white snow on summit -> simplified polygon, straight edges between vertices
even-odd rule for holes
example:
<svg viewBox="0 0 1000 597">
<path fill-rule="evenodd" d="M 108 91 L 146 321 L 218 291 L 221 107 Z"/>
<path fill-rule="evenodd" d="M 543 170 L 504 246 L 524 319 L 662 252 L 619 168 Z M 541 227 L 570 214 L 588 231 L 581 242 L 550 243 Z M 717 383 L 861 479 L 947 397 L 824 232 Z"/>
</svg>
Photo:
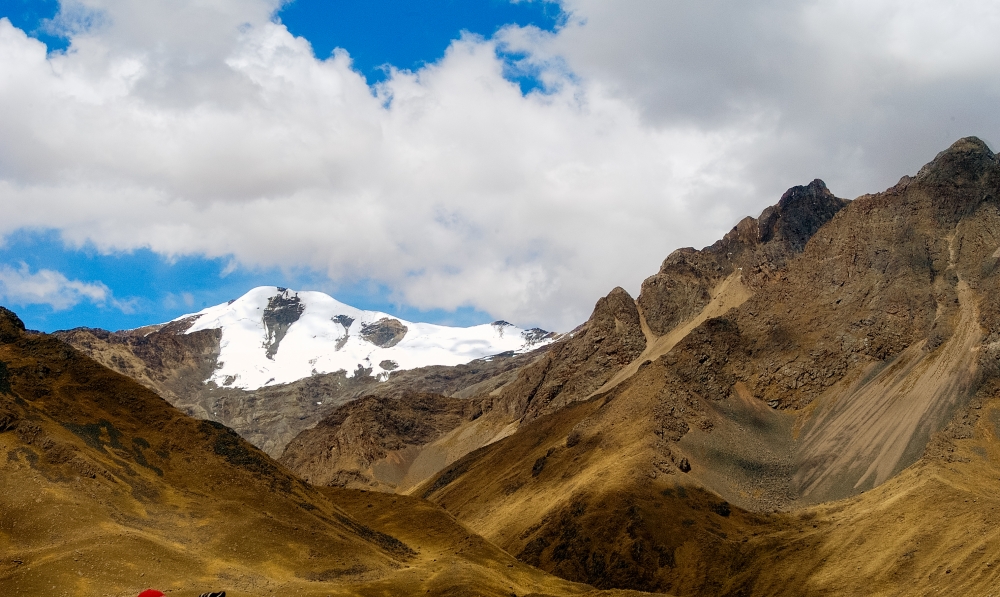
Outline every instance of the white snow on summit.
<svg viewBox="0 0 1000 597">
<path fill-rule="evenodd" d="M 372 374 L 385 379 L 390 371 L 434 365 L 452 366 L 508 351 L 523 352 L 551 342 L 553 335 L 537 329 L 523 330 L 503 321 L 464 328 L 404 321 L 381 312 L 360 310 L 340 302 L 321 292 L 295 291 L 271 286 L 255 288 L 238 299 L 175 320 L 194 320 L 185 333 L 221 328 L 220 352 L 217 368 L 209 380 L 221 386 L 252 390 L 267 385 L 288 383 L 316 374 L 343 370 L 352 377 L 359 368 L 370 369 Z"/>
</svg>

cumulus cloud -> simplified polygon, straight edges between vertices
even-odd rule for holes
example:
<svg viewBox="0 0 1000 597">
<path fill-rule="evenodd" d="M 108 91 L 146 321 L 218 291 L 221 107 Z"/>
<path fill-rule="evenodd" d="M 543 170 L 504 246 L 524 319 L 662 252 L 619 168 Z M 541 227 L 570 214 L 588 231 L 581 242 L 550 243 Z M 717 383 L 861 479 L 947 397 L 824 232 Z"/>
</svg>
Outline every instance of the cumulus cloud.
<svg viewBox="0 0 1000 597">
<path fill-rule="evenodd" d="M 327 273 L 334 282 L 371 279 L 392 289 L 395 300 L 420 308 L 472 306 L 521 324 L 568 330 L 585 318 L 596 299 L 618 284 L 634 293 L 667 253 L 679 246 L 709 244 L 742 217 L 773 203 L 785 188 L 822 176 L 836 194 L 850 196 L 887 187 L 963 134 L 991 135 L 996 129 L 998 8 L 989 2 L 866 2 L 847 0 L 682 3 L 637 0 L 624 3 L 564 0 L 571 19 L 555 34 L 510 26 L 490 39 L 467 36 L 455 41 L 441 60 L 414 72 L 396 71 L 372 90 L 343 50 L 322 61 L 272 17 L 279 0 L 168 1 L 68 0 L 55 24 L 72 33 L 69 51 L 48 55 L 43 45 L 0 19 L 0 197 L 5 209 L 0 235 L 26 226 L 59 228 L 68 241 L 116 251 L 146 246 L 165 255 L 200 254 L 254 267 L 308 267 Z M 535 73 L 545 89 L 525 95 L 504 76 L 513 68 Z"/>
<path fill-rule="evenodd" d="M 16 269 L 8 265 L 0 265 L 0 299 L 10 304 L 23 305 L 49 305 L 56 311 L 68 309 L 84 301 L 102 305 L 110 301 L 124 308 L 112 299 L 110 290 L 101 282 L 85 282 L 69 279 L 61 272 L 45 269 L 32 273 L 27 264 L 23 263 Z"/>
</svg>

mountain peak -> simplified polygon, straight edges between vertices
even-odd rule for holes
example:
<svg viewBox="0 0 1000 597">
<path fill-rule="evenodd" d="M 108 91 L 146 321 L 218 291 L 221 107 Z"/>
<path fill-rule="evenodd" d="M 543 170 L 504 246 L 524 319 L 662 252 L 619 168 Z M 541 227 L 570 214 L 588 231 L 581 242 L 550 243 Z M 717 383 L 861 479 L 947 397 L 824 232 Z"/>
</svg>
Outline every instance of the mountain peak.
<svg viewBox="0 0 1000 597">
<path fill-rule="evenodd" d="M 802 251 L 810 237 L 838 211 L 845 205 L 846 201 L 833 195 L 822 180 L 815 179 L 807 185 L 793 186 L 783 194 L 777 205 L 766 208 L 758 218 L 760 244 L 775 240 L 784 241 L 793 252 L 797 253 Z"/>
<path fill-rule="evenodd" d="M 0 307 L 0 342 L 7 343 L 15 341 L 25 330 L 25 326 L 23 322 L 15 313 L 4 307 Z"/>
<path fill-rule="evenodd" d="M 207 330 L 220 330 L 218 363 L 209 380 L 220 386 L 251 390 L 272 384 L 288 383 L 319 373 L 342 371 L 349 377 L 361 371 L 385 380 L 392 371 L 434 365 L 458 365 L 477 359 L 508 352 L 525 352 L 552 340 L 551 335 L 541 330 L 525 330 L 502 321 L 465 328 L 404 321 L 385 313 L 361 310 L 340 302 L 322 292 L 296 290 L 272 286 L 253 288 L 240 298 L 174 320 L 186 322 L 186 334 Z"/>
<path fill-rule="evenodd" d="M 979 182 L 982 177 L 990 173 L 996 174 L 998 164 L 997 157 L 985 142 L 977 137 L 969 136 L 958 140 L 947 149 L 941 152 L 930 162 L 921 168 L 916 177 L 916 181 L 936 185 L 945 185 L 958 187 Z"/>
</svg>

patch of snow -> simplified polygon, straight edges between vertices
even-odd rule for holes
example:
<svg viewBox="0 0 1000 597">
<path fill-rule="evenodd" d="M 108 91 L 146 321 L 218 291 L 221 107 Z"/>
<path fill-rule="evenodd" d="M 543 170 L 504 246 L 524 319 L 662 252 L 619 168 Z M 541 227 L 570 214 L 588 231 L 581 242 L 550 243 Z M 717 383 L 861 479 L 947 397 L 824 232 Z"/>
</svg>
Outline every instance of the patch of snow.
<svg viewBox="0 0 1000 597">
<path fill-rule="evenodd" d="M 542 330 L 524 330 L 503 321 L 464 328 L 404 321 L 382 312 L 360 310 L 340 302 L 322 292 L 296 291 L 270 286 L 255 288 L 236 300 L 175 319 L 194 318 L 194 322 L 184 333 L 221 328 L 220 351 L 217 368 L 208 380 L 222 386 L 251 390 L 270 384 L 285 384 L 316 374 L 344 370 L 350 378 L 361 369 L 372 369 L 370 374 L 381 380 L 388 379 L 390 372 L 377 364 L 387 361 L 395 363 L 394 371 L 434 365 L 454 366 L 505 352 L 521 353 L 552 342 L 551 335 L 544 337 Z M 268 336 L 263 317 L 271 299 L 280 295 L 285 299 L 298 297 L 304 307 L 297 320 L 290 324 L 272 357 L 267 354 Z M 396 344 L 382 348 L 362 337 L 362 328 L 378 323 L 381 319 L 394 319 L 406 327 L 406 333 Z"/>
</svg>

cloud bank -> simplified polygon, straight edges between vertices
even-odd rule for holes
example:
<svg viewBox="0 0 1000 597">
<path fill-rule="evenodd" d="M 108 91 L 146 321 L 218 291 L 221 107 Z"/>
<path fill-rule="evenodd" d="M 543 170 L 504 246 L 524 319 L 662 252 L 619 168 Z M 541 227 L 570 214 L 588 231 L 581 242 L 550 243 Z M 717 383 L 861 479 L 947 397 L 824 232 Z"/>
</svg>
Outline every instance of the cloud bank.
<svg viewBox="0 0 1000 597">
<path fill-rule="evenodd" d="M 84 301 L 99 305 L 103 305 L 110 301 L 120 308 L 128 308 L 112 300 L 110 290 L 101 282 L 85 282 L 69 279 L 61 272 L 45 269 L 32 273 L 28 265 L 23 263 L 17 269 L 4 265 L 0 265 L 0 299 L 11 304 L 22 305 L 47 305 L 56 311 L 68 309 Z"/>
<path fill-rule="evenodd" d="M 990 2 L 816 0 L 808 3 L 770 0 L 758 3 L 564 0 L 569 21 L 555 33 L 510 26 L 489 39 L 467 36 L 454 42 L 442 59 L 415 72 L 397 70 L 373 89 L 352 68 L 347 50 L 318 60 L 305 40 L 292 36 L 274 16 L 279 0 L 150 1 L 87 0 L 67 2 L 52 25 L 72 34 L 69 51 L 47 55 L 45 46 L 0 19 L 0 235 L 25 227 L 58 228 L 70 243 L 92 242 L 103 251 L 147 247 L 165 255 L 230 256 L 248 267 L 307 267 L 326 273 L 335 284 L 368 279 L 392 289 L 398 301 L 422 309 L 470 306 L 521 324 L 567 330 L 586 318 L 596 299 L 618 284 L 633 292 L 674 247 L 709 244 L 743 217 L 775 202 L 785 188 L 821 177 L 841 197 L 879 190 L 916 169 L 959 136 L 997 134 L 1000 5 Z M 545 86 L 525 96 L 508 78 L 512 72 L 532 72 Z"/>
</svg>

